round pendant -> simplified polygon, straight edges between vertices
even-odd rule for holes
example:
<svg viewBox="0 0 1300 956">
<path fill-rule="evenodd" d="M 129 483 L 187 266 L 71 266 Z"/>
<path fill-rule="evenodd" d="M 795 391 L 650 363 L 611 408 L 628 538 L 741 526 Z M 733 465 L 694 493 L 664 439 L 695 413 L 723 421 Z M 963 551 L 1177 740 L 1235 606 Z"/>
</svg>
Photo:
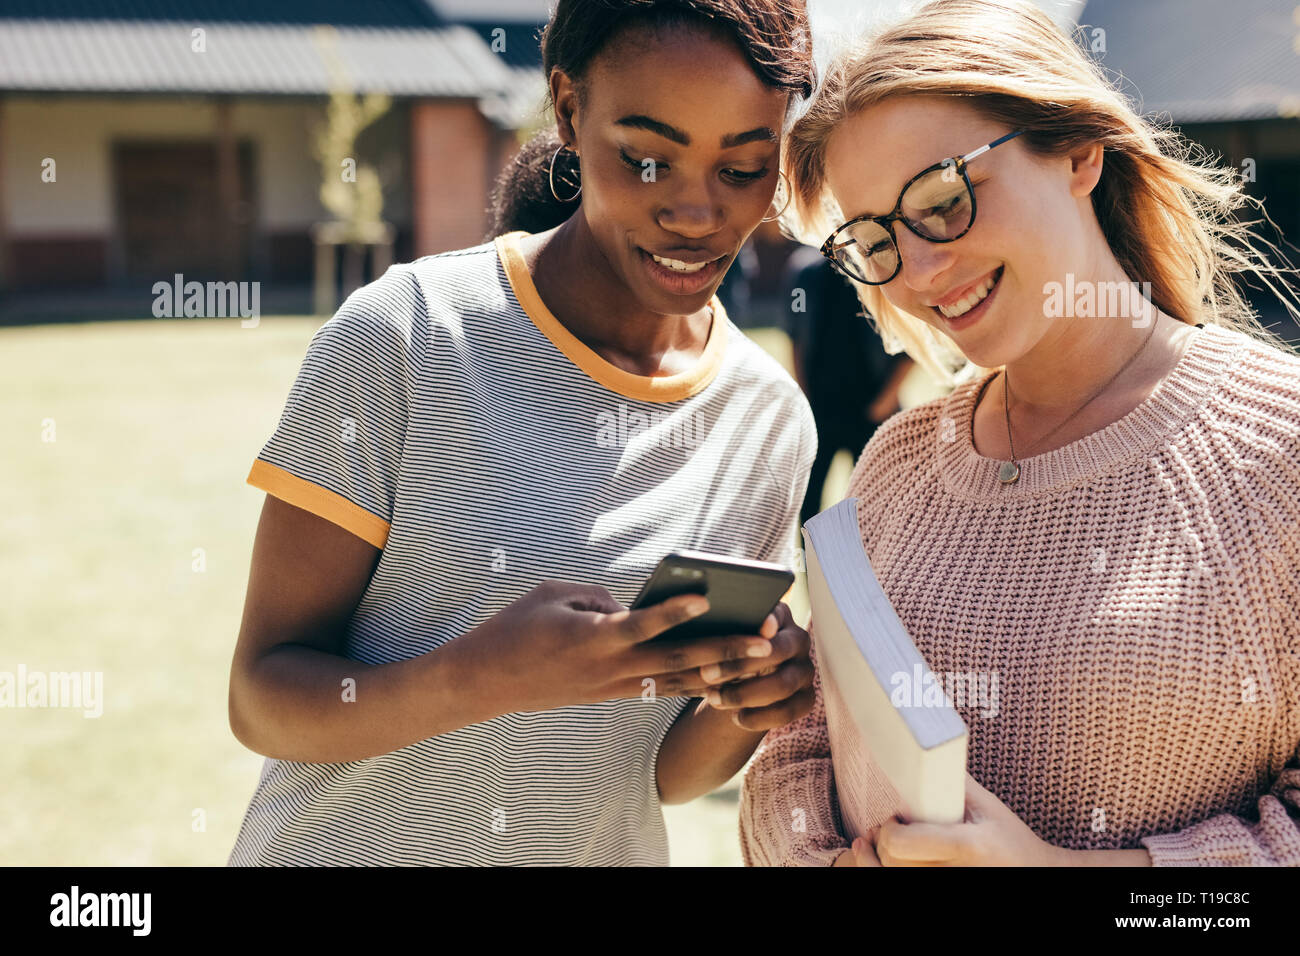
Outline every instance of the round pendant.
<svg viewBox="0 0 1300 956">
<path fill-rule="evenodd" d="M 1004 484 L 1010 484 L 1015 483 L 1018 479 L 1020 471 L 1018 464 L 1014 462 L 1003 462 L 1000 466 L 998 473 L 999 480 Z"/>
</svg>

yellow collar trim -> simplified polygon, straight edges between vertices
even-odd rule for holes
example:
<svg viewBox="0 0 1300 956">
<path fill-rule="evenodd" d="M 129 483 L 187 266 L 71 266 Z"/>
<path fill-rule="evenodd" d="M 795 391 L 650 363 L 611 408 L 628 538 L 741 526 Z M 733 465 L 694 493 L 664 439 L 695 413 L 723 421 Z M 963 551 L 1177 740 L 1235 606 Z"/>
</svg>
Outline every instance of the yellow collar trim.
<svg viewBox="0 0 1300 956">
<path fill-rule="evenodd" d="M 726 313 L 716 295 L 709 300 L 713 316 L 707 341 L 699 360 L 692 368 L 671 376 L 644 376 L 633 374 L 610 363 L 576 337 L 556 319 L 541 299 L 524 260 L 518 241 L 529 232 L 515 231 L 496 237 L 494 243 L 515 296 L 532 322 L 556 347 L 593 380 L 611 390 L 626 397 L 649 402 L 675 402 L 694 395 L 706 388 L 720 369 L 726 345 Z"/>
</svg>

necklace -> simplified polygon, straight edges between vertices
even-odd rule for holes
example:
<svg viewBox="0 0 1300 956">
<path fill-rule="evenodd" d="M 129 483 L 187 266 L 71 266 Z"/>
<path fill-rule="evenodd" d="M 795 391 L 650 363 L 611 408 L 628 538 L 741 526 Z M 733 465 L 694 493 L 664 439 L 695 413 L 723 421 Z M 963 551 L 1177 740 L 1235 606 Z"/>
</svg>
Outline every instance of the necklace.
<svg viewBox="0 0 1300 956">
<path fill-rule="evenodd" d="M 1097 391 L 1065 419 L 1033 443 L 1030 450 L 1039 446 L 1073 419 L 1097 398 L 1127 369 L 1146 348 L 1154 334 L 1157 322 L 1153 320 L 1152 327 L 1143 344 Z M 998 472 L 999 480 L 1005 485 L 1015 484 L 1020 475 L 1020 468 L 1015 455 L 1009 416 L 1009 377 L 1005 366 L 1002 371 L 1004 387 L 1004 410 L 1006 421 L 1009 447 L 1011 452 L 1011 461 L 1001 463 Z"/>
</svg>

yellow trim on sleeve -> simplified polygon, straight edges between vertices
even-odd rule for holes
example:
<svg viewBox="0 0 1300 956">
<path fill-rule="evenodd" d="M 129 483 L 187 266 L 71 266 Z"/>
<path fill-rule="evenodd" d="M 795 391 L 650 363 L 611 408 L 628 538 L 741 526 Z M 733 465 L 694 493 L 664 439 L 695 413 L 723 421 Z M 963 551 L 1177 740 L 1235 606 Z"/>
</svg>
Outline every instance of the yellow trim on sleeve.
<svg viewBox="0 0 1300 956">
<path fill-rule="evenodd" d="M 518 244 L 519 237 L 529 235 L 526 231 L 516 231 L 497 236 L 494 241 L 515 296 L 532 322 L 558 349 L 593 380 L 615 392 L 630 398 L 652 402 L 671 402 L 690 397 L 706 388 L 720 369 L 726 345 L 726 312 L 715 294 L 709 302 L 713 315 L 708 339 L 699 360 L 694 367 L 678 374 L 669 376 L 639 376 L 613 365 L 576 337 L 556 319 L 541 299 Z"/>
<path fill-rule="evenodd" d="M 260 459 L 255 459 L 246 482 L 286 502 L 332 522 L 382 550 L 389 534 L 390 524 L 344 497 Z"/>
</svg>

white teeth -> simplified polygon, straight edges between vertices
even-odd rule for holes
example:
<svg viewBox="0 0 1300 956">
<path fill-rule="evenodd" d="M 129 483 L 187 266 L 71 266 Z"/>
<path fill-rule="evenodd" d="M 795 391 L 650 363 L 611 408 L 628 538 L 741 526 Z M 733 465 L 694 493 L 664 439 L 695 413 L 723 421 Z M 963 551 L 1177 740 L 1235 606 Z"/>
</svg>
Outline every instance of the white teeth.
<svg viewBox="0 0 1300 956">
<path fill-rule="evenodd" d="M 687 273 L 696 273 L 711 263 L 709 262 L 701 262 L 692 264 L 679 260 L 666 258 L 651 254 L 653 259 L 660 264 L 676 271 Z"/>
<path fill-rule="evenodd" d="M 995 272 L 965 297 L 957 302 L 947 306 L 938 306 L 939 311 L 947 318 L 955 318 L 964 314 L 974 307 L 987 296 L 997 281 L 997 273 Z"/>
</svg>

